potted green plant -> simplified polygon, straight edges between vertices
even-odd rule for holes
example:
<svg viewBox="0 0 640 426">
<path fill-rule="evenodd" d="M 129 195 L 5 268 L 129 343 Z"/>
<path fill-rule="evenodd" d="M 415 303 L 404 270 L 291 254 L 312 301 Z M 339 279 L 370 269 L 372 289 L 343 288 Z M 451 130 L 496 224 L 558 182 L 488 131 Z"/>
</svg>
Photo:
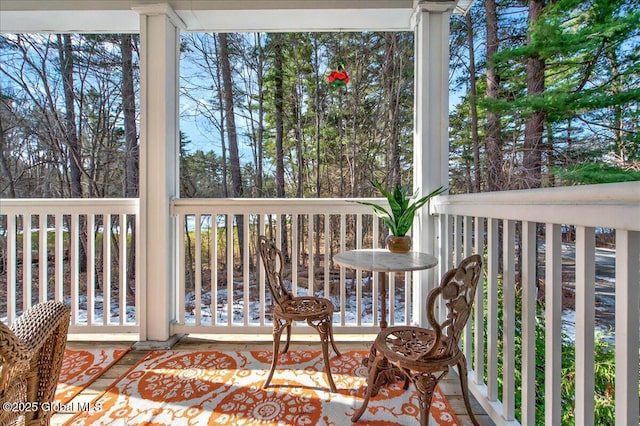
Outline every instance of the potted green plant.
<svg viewBox="0 0 640 426">
<path fill-rule="evenodd" d="M 387 247 L 391 252 L 398 253 L 406 253 L 410 251 L 412 244 L 410 236 L 406 235 L 412 226 L 415 212 L 424 205 L 432 198 L 444 192 L 445 188 L 441 187 L 418 199 L 418 189 L 413 194 L 409 193 L 409 185 L 401 186 L 396 184 L 391 191 L 385 189 L 380 182 L 372 182 L 372 185 L 387 199 L 389 206 L 389 210 L 378 204 L 370 202 L 353 200 L 355 202 L 372 207 L 375 215 L 383 220 L 389 230 L 390 234 L 385 240 Z"/>
</svg>

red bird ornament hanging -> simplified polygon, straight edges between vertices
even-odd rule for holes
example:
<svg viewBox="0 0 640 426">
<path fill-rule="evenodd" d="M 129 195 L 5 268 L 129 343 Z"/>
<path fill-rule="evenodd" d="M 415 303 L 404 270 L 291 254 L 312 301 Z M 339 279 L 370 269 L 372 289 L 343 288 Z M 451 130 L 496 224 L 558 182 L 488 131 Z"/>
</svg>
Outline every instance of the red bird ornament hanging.
<svg viewBox="0 0 640 426">
<path fill-rule="evenodd" d="M 343 63 L 341 63 L 336 70 L 332 70 L 327 77 L 329 84 L 333 87 L 342 87 L 347 85 L 349 81 L 349 77 L 347 71 L 346 73 L 345 67 Z"/>
</svg>

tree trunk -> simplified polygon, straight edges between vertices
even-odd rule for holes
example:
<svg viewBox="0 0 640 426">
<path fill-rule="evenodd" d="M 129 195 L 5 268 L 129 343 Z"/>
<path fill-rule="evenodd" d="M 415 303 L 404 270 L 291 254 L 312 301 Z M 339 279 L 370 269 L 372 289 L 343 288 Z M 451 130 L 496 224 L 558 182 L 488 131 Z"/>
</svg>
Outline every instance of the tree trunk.
<svg viewBox="0 0 640 426">
<path fill-rule="evenodd" d="M 132 44 L 134 40 L 130 34 L 126 34 L 121 36 L 121 46 L 123 70 L 122 91 L 122 95 L 125 135 L 125 187 L 124 196 L 129 198 L 138 196 L 139 178 L 139 151 L 135 119 L 135 102 L 134 81 L 133 54 Z M 132 238 L 131 243 L 128 247 L 127 266 L 127 286 L 128 294 L 132 295 L 136 293 L 133 287 L 135 280 L 135 238 Z M 131 235 L 135 235 L 135 219 L 128 216 L 126 229 L 131 231 Z M 127 242 L 127 232 L 121 232 L 122 244 Z"/>
<path fill-rule="evenodd" d="M 545 116 L 545 111 L 541 110 L 537 110 L 532 112 L 525 123 L 524 136 L 524 152 L 523 156 L 524 182 L 525 188 L 537 188 L 541 186 L 541 169 L 543 145 L 543 136 Z M 545 62 L 534 51 L 527 59 L 527 64 L 526 68 L 527 76 L 527 94 L 529 98 L 537 97 L 543 94 L 544 90 L 544 82 Z M 528 19 L 530 30 L 532 25 L 538 18 L 541 14 L 544 8 L 544 0 L 529 0 L 529 12 Z M 531 37 L 528 35 L 528 43 L 532 43 Z"/>
<path fill-rule="evenodd" d="M 133 38 L 131 34 L 126 34 L 121 37 L 122 65 L 123 76 L 122 83 L 122 99 L 124 120 L 126 161 L 125 172 L 126 177 L 125 197 L 138 197 L 139 152 L 135 118 L 136 111 L 135 106 L 134 76 L 132 46 Z"/>
<path fill-rule="evenodd" d="M 385 85 L 386 97 L 388 126 L 389 166 L 390 185 L 401 184 L 400 146 L 398 117 L 399 107 L 398 66 L 396 62 L 397 38 L 397 34 L 388 32 L 384 34 L 385 57 L 383 77 L 386 80 Z"/>
<path fill-rule="evenodd" d="M 73 52 L 70 33 L 57 36 L 65 102 L 65 118 L 64 122 L 66 142 L 69 152 L 70 194 L 72 198 L 81 198 L 83 195 L 81 177 L 81 156 L 79 139 L 76 131 L 75 104 L 76 98 L 73 83 L 73 71 L 74 67 Z M 80 240 L 79 253 L 79 267 L 82 272 L 87 271 L 87 261 L 86 250 L 87 232 L 94 232 L 87 229 L 85 221 L 81 219 L 79 233 L 83 236 Z"/>
<path fill-rule="evenodd" d="M 4 111 L 0 112 L 0 169 L 6 178 L 8 187 L 7 191 L 11 198 L 16 198 L 16 191 L 14 178 L 7 162 L 7 156 L 11 156 L 11 150 L 9 147 L 9 143 L 7 136 L 9 129 L 5 125 L 6 121 L 4 118 Z M 3 110 L 7 110 L 9 109 L 3 101 L 0 106 Z"/>
<path fill-rule="evenodd" d="M 487 117 L 486 146 L 488 159 L 487 174 L 487 183 L 489 191 L 503 190 L 502 161 L 502 144 L 500 116 L 493 112 L 489 111 Z M 486 49 L 487 65 L 487 82 L 486 97 L 490 100 L 498 99 L 499 95 L 499 77 L 493 57 L 498 50 L 497 17 L 497 6 L 495 0 L 485 0 L 487 45 Z"/>
<path fill-rule="evenodd" d="M 81 179 L 81 156 L 79 140 L 76 130 L 75 103 L 76 98 L 74 91 L 73 74 L 74 64 L 73 53 L 70 34 L 58 35 L 58 44 L 65 102 L 65 122 L 64 120 L 66 143 L 69 151 L 70 195 L 74 198 L 81 198 L 83 194 Z"/>
<path fill-rule="evenodd" d="M 473 148 L 473 164 L 474 173 L 473 192 L 480 192 L 482 179 L 481 175 L 480 160 L 480 147 L 478 129 L 477 94 L 475 59 L 474 37 L 473 24 L 470 13 L 466 13 L 466 24 L 468 40 L 469 60 L 469 73 L 470 77 L 469 100 L 471 116 L 471 125 Z"/>
<path fill-rule="evenodd" d="M 274 62 L 275 84 L 274 96 L 275 114 L 275 127 L 276 135 L 275 139 L 276 149 L 276 197 L 280 198 L 284 197 L 284 190 L 285 186 L 284 177 L 284 162 L 283 139 L 284 132 L 283 119 L 284 114 L 283 107 L 284 100 L 283 77 L 283 65 L 282 38 L 282 34 L 274 34 Z"/>
<path fill-rule="evenodd" d="M 218 101 L 220 106 L 219 111 L 219 127 L 221 146 L 222 168 L 223 175 L 222 178 L 224 198 L 229 198 L 228 181 L 228 169 L 227 154 L 224 117 L 225 117 L 225 111 L 223 95 L 221 69 L 221 64 L 219 59 L 216 68 L 216 74 L 218 85 Z M 216 37 L 214 35 L 213 39 L 216 51 L 220 50 L 219 44 Z"/>
<path fill-rule="evenodd" d="M 231 69 L 228 48 L 228 37 L 226 33 L 219 33 L 220 44 L 219 49 L 219 56 L 223 87 L 223 92 L 222 96 L 224 107 L 229 149 L 229 156 L 232 184 L 232 196 L 238 198 L 243 196 L 243 188 L 239 158 L 239 154 L 235 121 Z M 240 259 L 241 264 L 243 257 L 243 245 L 244 239 L 243 216 L 239 214 L 236 218 Z M 233 263 L 230 258 L 227 263 L 231 268 Z"/>
<path fill-rule="evenodd" d="M 258 46 L 257 74 L 258 94 L 258 118 L 257 141 L 256 140 L 257 148 L 256 181 L 257 190 L 260 197 L 264 196 L 263 174 L 264 174 L 263 168 L 264 148 L 263 146 L 264 132 L 264 52 L 260 33 L 256 33 L 256 43 Z"/>
<path fill-rule="evenodd" d="M 313 54 L 314 62 L 314 67 L 313 65 L 314 72 L 315 86 L 314 90 L 315 106 L 314 110 L 315 128 L 316 161 L 316 195 L 319 199 L 321 196 L 321 123 L 322 114 L 320 102 L 320 76 L 319 72 L 320 66 L 318 39 L 318 35 L 312 35 L 314 44 Z"/>
<path fill-rule="evenodd" d="M 276 136 L 275 140 L 276 148 L 276 174 L 275 178 L 276 184 L 276 198 L 283 198 L 285 194 L 284 169 L 284 151 L 283 147 L 284 131 L 284 126 L 283 122 L 284 116 L 284 86 L 283 82 L 284 74 L 283 66 L 282 35 L 277 33 L 273 35 L 274 47 L 274 63 L 275 85 L 274 95 Z M 286 220 L 281 220 L 281 245 L 283 256 L 285 261 L 289 261 L 287 239 Z"/>
</svg>

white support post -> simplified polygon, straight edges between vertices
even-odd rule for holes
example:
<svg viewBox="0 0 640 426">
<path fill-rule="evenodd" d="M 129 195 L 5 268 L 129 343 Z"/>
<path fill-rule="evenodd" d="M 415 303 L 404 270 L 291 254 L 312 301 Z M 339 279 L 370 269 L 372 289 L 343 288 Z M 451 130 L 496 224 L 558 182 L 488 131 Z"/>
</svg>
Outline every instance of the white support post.
<svg viewBox="0 0 640 426">
<path fill-rule="evenodd" d="M 448 178 L 448 142 L 449 62 L 449 25 L 450 15 L 455 6 L 455 1 L 430 2 L 432 1 L 417 1 L 415 16 L 415 41 L 414 146 L 414 187 L 419 188 L 422 194 L 428 193 L 441 186 L 447 186 Z M 415 250 L 434 254 L 437 249 L 437 229 L 435 219 L 430 216 L 427 207 L 417 213 L 413 230 Z M 427 292 L 435 286 L 434 269 L 414 273 L 414 300 L 419 301 L 425 300 Z M 416 317 L 421 327 L 428 324 L 422 303 L 416 303 L 416 307 L 421 310 Z"/>
<path fill-rule="evenodd" d="M 140 95 L 140 211 L 141 241 L 139 255 L 141 259 L 141 278 L 140 341 L 165 342 L 170 338 L 170 327 L 175 310 L 172 304 L 176 278 L 175 274 L 176 256 L 176 220 L 171 216 L 170 207 L 171 198 L 179 196 L 178 174 L 179 138 L 178 108 L 179 78 L 179 41 L 180 29 L 184 24 L 167 3 L 133 7 L 140 15 L 141 52 L 140 65 L 141 82 Z"/>
</svg>

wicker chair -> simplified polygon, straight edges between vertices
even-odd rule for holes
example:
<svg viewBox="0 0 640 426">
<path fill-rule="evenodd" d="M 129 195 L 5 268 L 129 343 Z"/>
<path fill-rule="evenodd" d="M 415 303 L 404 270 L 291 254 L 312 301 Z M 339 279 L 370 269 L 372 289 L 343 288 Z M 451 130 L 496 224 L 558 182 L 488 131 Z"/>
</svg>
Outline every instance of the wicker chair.
<svg viewBox="0 0 640 426">
<path fill-rule="evenodd" d="M 285 287 L 282 276 L 283 257 L 281 252 L 275 245 L 264 236 L 259 236 L 259 248 L 266 275 L 266 281 L 271 292 L 274 305 L 273 314 L 273 357 L 270 372 L 262 388 L 267 388 L 273 376 L 278 361 L 280 340 L 282 332 L 286 327 L 287 333 L 286 345 L 281 353 L 286 353 L 289 347 L 291 334 L 291 325 L 293 321 L 305 321 L 319 332 L 322 348 L 325 371 L 330 388 L 332 392 L 337 392 L 336 386 L 331 375 L 328 346 L 329 342 L 336 354 L 341 355 L 335 344 L 333 336 L 332 319 L 335 309 L 331 301 L 327 298 L 310 296 L 298 297 L 293 297 Z"/>
<path fill-rule="evenodd" d="M 0 425 L 47 425 L 53 413 L 45 403 L 51 403 L 53 400 L 62 364 L 62 360 L 66 344 L 70 315 L 70 308 L 61 302 L 50 301 L 35 305 L 23 313 L 10 328 L 0 321 L 0 403 L 19 403 L 15 407 L 35 408 L 29 411 L 0 410 Z"/>
<path fill-rule="evenodd" d="M 471 409 L 468 392 L 466 359 L 459 347 L 459 339 L 471 312 L 478 281 L 482 272 L 482 258 L 477 254 L 463 260 L 458 267 L 447 272 L 443 277 L 439 286 L 430 292 L 427 299 L 427 316 L 432 329 L 409 326 L 399 326 L 386 328 L 380 332 L 371 348 L 366 394 L 362 405 L 352 418 L 352 422 L 357 422 L 365 411 L 371 396 L 377 394 L 380 385 L 398 378 L 404 378 L 404 389 L 408 388 L 409 381 L 414 383 L 419 394 L 420 416 L 420 424 L 426 426 L 434 390 L 439 380 L 447 374 L 450 366 L 457 366 L 465 405 L 474 425 L 479 425 Z M 446 302 L 447 316 L 441 323 L 436 320 L 435 309 L 439 300 Z"/>
</svg>

